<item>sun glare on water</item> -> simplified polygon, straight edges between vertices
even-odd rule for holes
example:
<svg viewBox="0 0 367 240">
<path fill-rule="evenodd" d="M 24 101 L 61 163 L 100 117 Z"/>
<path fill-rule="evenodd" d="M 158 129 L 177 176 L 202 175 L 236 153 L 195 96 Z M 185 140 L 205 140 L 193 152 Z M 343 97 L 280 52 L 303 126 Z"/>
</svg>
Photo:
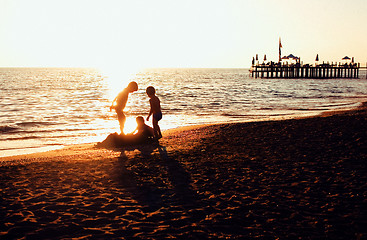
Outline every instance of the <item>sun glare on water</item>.
<svg viewBox="0 0 367 240">
<path fill-rule="evenodd" d="M 127 117 L 126 122 L 124 128 L 124 133 L 126 134 L 131 133 L 136 129 L 137 125 L 136 121 L 134 117 Z"/>
<path fill-rule="evenodd" d="M 120 91 L 122 91 L 135 76 L 138 71 L 139 73 L 139 68 L 135 66 L 127 65 L 123 65 L 125 66 L 108 66 L 100 67 L 99 69 L 104 76 L 106 76 L 107 82 L 108 82 L 109 92 L 108 94 L 111 101 L 115 98 Z"/>
</svg>

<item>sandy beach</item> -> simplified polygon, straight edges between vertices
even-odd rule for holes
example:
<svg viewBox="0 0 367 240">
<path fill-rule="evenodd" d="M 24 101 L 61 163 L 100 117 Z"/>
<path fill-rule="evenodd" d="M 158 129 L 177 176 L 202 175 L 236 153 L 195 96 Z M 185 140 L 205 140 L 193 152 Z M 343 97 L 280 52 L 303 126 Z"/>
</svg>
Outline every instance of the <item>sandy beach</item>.
<svg viewBox="0 0 367 240">
<path fill-rule="evenodd" d="M 327 114 L 317 117 L 279 121 L 221 124 L 180 128 L 166 131 L 158 144 L 138 146 L 112 150 L 95 148 L 94 144 L 78 145 L 55 151 L 21 156 L 2 158 L 0 170 L 0 239 L 9 239 L 209 239 L 367 239 L 367 183 L 366 158 L 367 111 L 365 105 L 357 110 Z"/>
</svg>

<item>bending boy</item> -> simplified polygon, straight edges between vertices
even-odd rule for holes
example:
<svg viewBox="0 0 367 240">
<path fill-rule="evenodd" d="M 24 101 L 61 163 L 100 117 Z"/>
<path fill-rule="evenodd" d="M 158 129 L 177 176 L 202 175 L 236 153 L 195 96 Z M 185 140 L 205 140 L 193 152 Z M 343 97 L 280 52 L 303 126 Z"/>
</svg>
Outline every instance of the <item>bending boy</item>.
<svg viewBox="0 0 367 240">
<path fill-rule="evenodd" d="M 129 94 L 138 90 L 138 86 L 136 82 L 132 81 L 134 82 L 130 82 L 126 88 L 118 94 L 116 98 L 113 101 L 110 107 L 110 112 L 113 108 L 116 111 L 120 127 L 121 134 L 124 134 L 123 129 L 124 131 L 124 126 L 126 121 L 126 117 L 123 111 L 126 105 L 128 98 Z"/>
</svg>

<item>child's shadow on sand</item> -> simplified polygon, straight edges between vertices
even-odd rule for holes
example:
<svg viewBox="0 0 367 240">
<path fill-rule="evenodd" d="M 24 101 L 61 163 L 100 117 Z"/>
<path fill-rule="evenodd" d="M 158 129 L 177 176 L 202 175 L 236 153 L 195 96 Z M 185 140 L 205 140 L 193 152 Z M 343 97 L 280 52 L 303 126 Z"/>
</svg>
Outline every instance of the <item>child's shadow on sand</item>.
<svg viewBox="0 0 367 240">
<path fill-rule="evenodd" d="M 186 208 L 189 208 L 196 205 L 197 196 L 196 192 L 191 188 L 192 181 L 191 176 L 176 159 L 172 158 L 167 152 L 166 147 L 157 143 L 152 144 L 142 144 L 134 146 L 128 146 L 120 148 L 115 148 L 114 151 L 121 151 L 116 168 L 115 176 L 117 176 L 117 180 L 120 187 L 126 189 L 136 201 L 154 211 L 163 207 L 168 208 L 174 205 Z M 127 152 L 139 150 L 140 154 L 129 157 Z M 157 153 L 154 152 L 158 149 Z"/>
<path fill-rule="evenodd" d="M 180 162 L 168 154 L 165 146 L 160 145 L 158 141 L 147 141 L 143 143 L 135 144 L 128 144 L 121 146 L 116 145 L 114 141 L 115 136 L 112 134 L 103 142 L 97 146 L 120 152 L 114 175 L 120 187 L 125 188 L 133 195 L 133 197 L 143 205 L 155 208 L 167 207 L 166 205 L 176 204 L 182 206 L 186 206 L 195 204 L 197 198 L 197 194 L 192 188 L 192 180 L 191 176 L 184 168 Z M 134 152 L 137 150 L 139 154 L 131 154 L 128 152 Z"/>
</svg>

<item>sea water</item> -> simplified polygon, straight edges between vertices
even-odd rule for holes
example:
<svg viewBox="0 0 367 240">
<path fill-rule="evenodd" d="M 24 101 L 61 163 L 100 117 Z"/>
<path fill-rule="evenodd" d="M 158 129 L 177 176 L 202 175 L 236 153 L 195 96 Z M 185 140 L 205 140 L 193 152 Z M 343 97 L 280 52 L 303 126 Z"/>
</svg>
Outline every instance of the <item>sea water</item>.
<svg viewBox="0 0 367 240">
<path fill-rule="evenodd" d="M 360 79 L 251 79 L 248 69 L 150 69 L 141 71 L 129 76 L 113 77 L 102 71 L 91 69 L 59 68 L 0 68 L 0 157 L 36 152 L 59 148 L 73 144 L 102 141 L 109 133 L 118 132 L 119 127 L 115 112 L 109 110 L 112 101 L 118 92 L 128 85 L 128 81 L 136 81 L 140 89 L 130 95 L 125 111 L 127 118 L 125 132 L 132 132 L 136 126 L 135 119 L 138 115 L 146 117 L 149 111 L 149 99 L 145 92 L 146 87 L 154 86 L 161 101 L 163 118 L 159 123 L 163 130 L 182 126 L 213 123 L 281 119 L 313 115 L 326 111 L 356 107 L 367 98 L 367 80 L 364 72 L 360 73 Z"/>
</svg>

